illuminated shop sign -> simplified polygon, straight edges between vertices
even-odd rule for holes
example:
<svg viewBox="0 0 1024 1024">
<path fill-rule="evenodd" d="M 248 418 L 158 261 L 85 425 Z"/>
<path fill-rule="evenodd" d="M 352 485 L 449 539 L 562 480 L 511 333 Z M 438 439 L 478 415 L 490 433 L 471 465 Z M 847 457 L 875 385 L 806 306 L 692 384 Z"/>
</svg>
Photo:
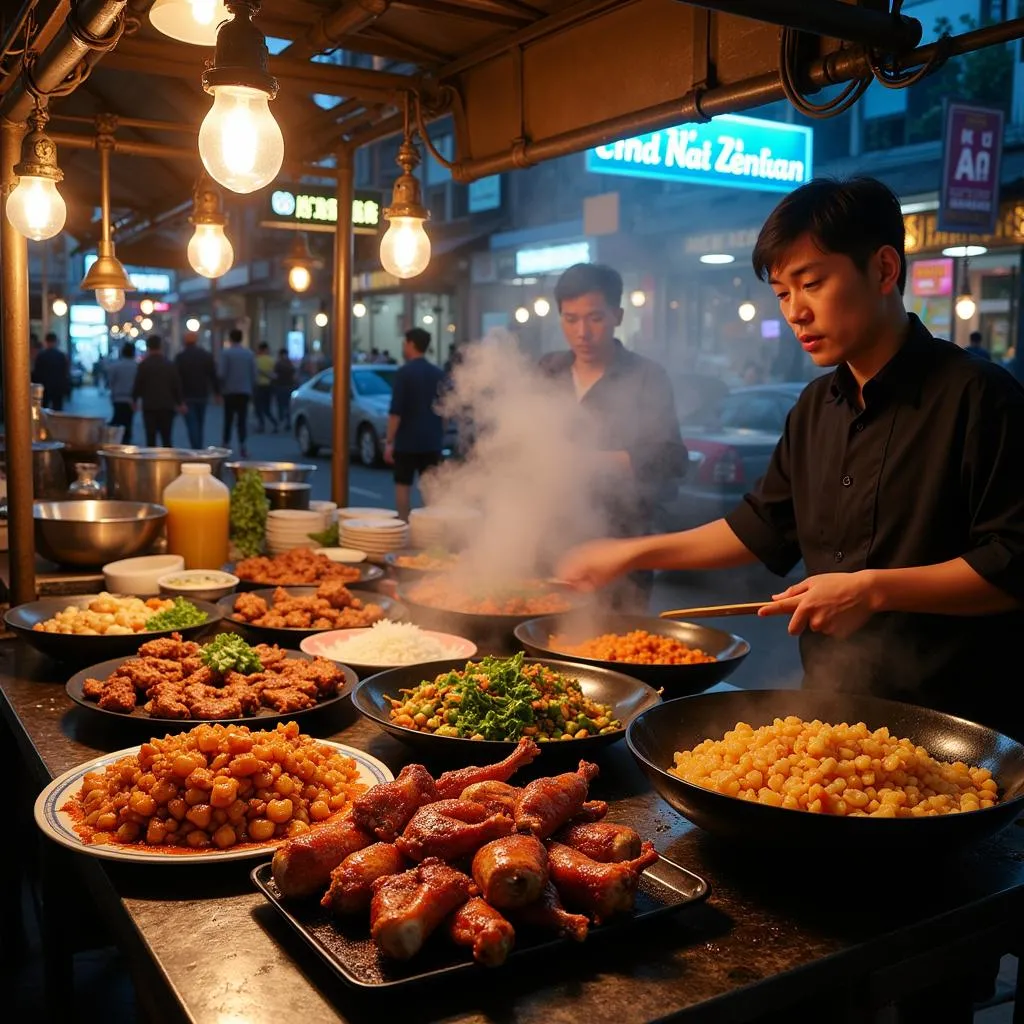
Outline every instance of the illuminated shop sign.
<svg viewBox="0 0 1024 1024">
<path fill-rule="evenodd" d="M 148 268 L 129 267 L 125 268 L 135 291 L 156 294 L 166 294 L 173 289 L 173 276 L 167 272 Z M 84 263 L 86 274 L 97 258 L 96 254 L 90 253 L 85 256 Z"/>
<path fill-rule="evenodd" d="M 787 193 L 812 178 L 813 128 L 733 115 L 721 115 L 704 124 L 682 125 L 597 147 L 586 152 L 586 167 L 589 172 Z"/>
<path fill-rule="evenodd" d="M 334 231 L 338 220 L 338 207 L 337 196 L 329 189 L 298 185 L 272 189 L 266 199 L 261 222 L 262 226 L 291 229 Z M 362 233 L 375 233 L 382 220 L 383 209 L 380 193 L 357 190 L 352 205 L 352 224 L 355 231 Z"/>
<path fill-rule="evenodd" d="M 581 242 L 518 250 L 515 255 L 515 272 L 518 277 L 558 273 L 578 263 L 588 263 L 591 259 L 590 242 Z"/>
</svg>

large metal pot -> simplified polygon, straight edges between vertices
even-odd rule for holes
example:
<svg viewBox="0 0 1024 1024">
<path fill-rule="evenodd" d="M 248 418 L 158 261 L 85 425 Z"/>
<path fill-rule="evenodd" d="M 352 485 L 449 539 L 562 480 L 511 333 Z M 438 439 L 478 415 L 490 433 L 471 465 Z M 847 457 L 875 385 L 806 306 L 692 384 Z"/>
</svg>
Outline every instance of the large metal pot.
<svg viewBox="0 0 1024 1024">
<path fill-rule="evenodd" d="M 44 409 L 43 416 L 50 439 L 64 442 L 68 447 L 78 449 L 95 449 L 103 442 L 106 421 L 104 417 L 87 416 Z"/>
<path fill-rule="evenodd" d="M 33 495 L 36 500 L 57 499 L 65 497 L 68 484 L 62 452 L 65 448 L 64 443 L 57 441 L 39 441 L 32 444 L 33 476 Z M 5 439 L 0 435 L 0 465 L 6 460 Z"/>
<path fill-rule="evenodd" d="M 205 463 L 210 465 L 212 474 L 220 478 L 225 460 L 230 457 L 231 451 L 225 448 L 211 447 L 199 450 L 177 448 L 145 447 L 118 445 L 104 445 L 98 453 L 104 472 L 108 497 L 112 499 L 160 503 L 165 488 L 180 475 L 184 463 Z"/>
<path fill-rule="evenodd" d="M 243 471 L 256 470 L 264 483 L 286 483 L 290 482 L 305 483 L 316 469 L 316 465 L 312 464 L 277 461 L 234 461 L 227 463 L 226 468 L 235 482 Z"/>
</svg>

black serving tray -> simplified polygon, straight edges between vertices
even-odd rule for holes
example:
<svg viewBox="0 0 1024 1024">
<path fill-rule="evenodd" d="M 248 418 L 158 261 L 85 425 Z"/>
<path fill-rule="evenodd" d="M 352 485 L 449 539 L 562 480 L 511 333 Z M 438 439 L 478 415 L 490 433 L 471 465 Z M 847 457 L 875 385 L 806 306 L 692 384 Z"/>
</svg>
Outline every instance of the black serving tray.
<svg viewBox="0 0 1024 1024">
<path fill-rule="evenodd" d="M 517 928 L 515 947 L 502 968 L 484 968 L 474 962 L 468 950 L 451 943 L 443 933 L 444 925 L 431 936 L 422 952 L 408 962 L 394 961 L 380 954 L 370 937 L 368 914 L 346 919 L 330 915 L 319 903 L 319 897 L 302 900 L 284 900 L 273 880 L 271 862 L 260 863 L 250 874 L 256 886 L 291 927 L 341 980 L 357 988 L 379 991 L 423 983 L 444 976 L 472 971 L 504 970 L 531 956 L 571 944 L 585 946 L 606 936 L 618 935 L 706 898 L 711 888 L 702 878 L 663 857 L 642 874 L 634 912 L 603 925 L 593 926 L 582 945 L 546 933 Z"/>
</svg>

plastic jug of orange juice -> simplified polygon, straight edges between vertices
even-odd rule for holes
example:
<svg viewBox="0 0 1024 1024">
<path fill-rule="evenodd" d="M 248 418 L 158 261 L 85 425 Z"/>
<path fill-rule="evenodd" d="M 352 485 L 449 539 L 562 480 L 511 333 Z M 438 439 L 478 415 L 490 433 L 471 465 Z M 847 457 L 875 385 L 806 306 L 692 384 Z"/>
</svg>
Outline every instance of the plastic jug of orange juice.
<svg viewBox="0 0 1024 1024">
<path fill-rule="evenodd" d="M 211 465 L 203 463 L 184 463 L 181 468 L 181 474 L 166 487 L 163 493 L 163 503 L 167 509 L 168 553 L 182 555 L 186 569 L 220 569 L 228 559 L 230 496 L 229 488 L 211 474 Z"/>
</svg>

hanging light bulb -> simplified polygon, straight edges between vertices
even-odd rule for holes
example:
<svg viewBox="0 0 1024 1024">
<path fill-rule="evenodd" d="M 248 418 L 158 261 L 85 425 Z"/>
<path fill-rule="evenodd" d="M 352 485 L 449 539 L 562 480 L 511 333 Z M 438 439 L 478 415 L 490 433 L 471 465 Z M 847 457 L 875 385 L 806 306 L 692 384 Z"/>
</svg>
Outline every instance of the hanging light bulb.
<svg viewBox="0 0 1024 1024">
<path fill-rule="evenodd" d="M 525 307 L 518 307 L 514 313 L 514 317 L 517 322 L 524 325 L 530 318 L 530 311 Z"/>
<path fill-rule="evenodd" d="M 194 45 L 215 46 L 218 26 L 230 17 L 225 3 L 221 0 L 156 0 L 149 12 L 150 21 L 157 30 L 168 37 Z"/>
<path fill-rule="evenodd" d="M 539 317 L 545 317 L 550 311 L 550 304 L 547 299 L 542 297 L 535 300 L 533 308 L 535 314 Z"/>
<path fill-rule="evenodd" d="M 146 298 L 139 303 L 140 313 L 145 316 L 149 316 L 155 311 L 155 304 L 152 299 Z"/>
<path fill-rule="evenodd" d="M 384 270 L 401 279 L 413 278 L 423 272 L 429 263 L 431 254 L 431 242 L 424 229 L 424 224 L 430 213 L 422 204 L 419 183 L 413 172 L 420 162 L 420 155 L 412 141 L 409 123 L 409 99 L 406 95 L 405 132 L 396 160 L 402 171 L 394 183 L 391 205 L 384 210 L 383 214 L 389 225 L 380 243 L 380 260 Z"/>
<path fill-rule="evenodd" d="M 977 308 L 976 303 L 973 297 L 969 292 L 965 292 L 957 297 L 954 307 L 956 315 L 960 320 L 965 321 L 971 320 L 974 316 Z"/>
<path fill-rule="evenodd" d="M 197 182 L 193 198 L 193 212 L 189 220 L 196 228 L 188 244 L 187 257 L 192 268 L 201 276 L 211 279 L 220 278 L 232 265 L 234 256 L 233 247 L 223 232 L 227 218 L 223 211 L 221 194 L 204 173 Z"/>
<path fill-rule="evenodd" d="M 53 302 L 51 308 L 54 316 L 60 318 L 66 315 L 68 311 L 68 303 L 62 298 L 56 298 Z"/>
<path fill-rule="evenodd" d="M 363 302 L 358 301 L 353 304 L 352 310 L 353 316 L 360 319 L 366 316 L 367 308 Z"/>
<path fill-rule="evenodd" d="M 201 321 L 197 318 L 191 317 L 186 320 L 185 326 L 187 330 L 192 333 L 195 333 L 199 331 L 201 327 Z"/>
<path fill-rule="evenodd" d="M 630 303 L 635 308 L 642 308 L 646 303 L 646 295 L 644 291 L 638 289 L 632 292 L 630 296 Z"/>
<path fill-rule="evenodd" d="M 293 243 L 287 257 L 282 261 L 284 267 L 288 269 L 288 284 L 295 292 L 304 292 L 308 290 L 312 282 L 312 271 L 322 266 L 322 261 L 314 257 L 310 250 L 305 232 L 297 232 Z"/>
<path fill-rule="evenodd" d="M 226 0 L 225 5 L 232 18 L 219 27 L 214 61 L 202 75 L 203 88 L 214 97 L 213 105 L 202 122 L 198 137 L 200 155 L 207 171 L 214 180 L 234 192 L 246 194 L 263 187 L 275 178 L 283 164 L 284 146 L 282 133 L 269 108 L 269 101 L 277 95 L 277 81 L 268 71 L 269 54 L 264 36 L 251 22 L 260 6 L 253 0 Z"/>
<path fill-rule="evenodd" d="M 317 327 L 322 328 L 327 326 L 329 318 L 326 312 L 321 311 L 316 314 L 314 318 L 314 321 Z"/>
<path fill-rule="evenodd" d="M 97 246 L 97 259 L 90 267 L 80 285 L 82 290 L 93 290 L 98 304 L 106 311 L 112 313 L 120 311 L 125 306 L 125 292 L 135 290 L 125 269 L 116 256 L 113 242 L 111 238 L 109 196 L 109 157 L 114 145 L 113 133 L 116 129 L 116 118 L 101 114 L 97 119 L 97 145 L 100 155 L 101 221 L 101 236 Z"/>
<path fill-rule="evenodd" d="M 13 173 L 18 176 L 18 183 L 8 196 L 6 203 L 6 214 L 13 227 L 26 238 L 39 241 L 53 237 L 61 231 L 66 221 L 66 203 L 55 186 L 64 178 L 58 165 L 55 143 L 44 133 L 49 113 L 38 102 L 28 120 L 30 130 L 22 140 L 21 159 L 13 168 Z"/>
<path fill-rule="evenodd" d="M 749 299 L 742 302 L 739 306 L 737 311 L 740 318 L 743 322 L 750 322 L 756 317 L 756 306 Z"/>
</svg>

